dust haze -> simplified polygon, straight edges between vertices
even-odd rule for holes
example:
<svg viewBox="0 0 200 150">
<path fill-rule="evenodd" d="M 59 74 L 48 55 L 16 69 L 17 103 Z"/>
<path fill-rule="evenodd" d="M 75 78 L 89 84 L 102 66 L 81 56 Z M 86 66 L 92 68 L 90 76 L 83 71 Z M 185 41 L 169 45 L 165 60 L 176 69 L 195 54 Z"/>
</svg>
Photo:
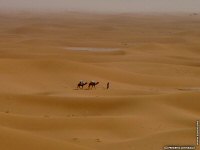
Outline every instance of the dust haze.
<svg viewBox="0 0 200 150">
<path fill-rule="evenodd" d="M 69 0 L 13 0 L 0 0 L 0 10 L 3 11 L 39 11 L 43 12 L 60 11 L 78 11 L 99 12 L 200 12 L 200 1 L 198 0 L 122 0 Z"/>
</svg>

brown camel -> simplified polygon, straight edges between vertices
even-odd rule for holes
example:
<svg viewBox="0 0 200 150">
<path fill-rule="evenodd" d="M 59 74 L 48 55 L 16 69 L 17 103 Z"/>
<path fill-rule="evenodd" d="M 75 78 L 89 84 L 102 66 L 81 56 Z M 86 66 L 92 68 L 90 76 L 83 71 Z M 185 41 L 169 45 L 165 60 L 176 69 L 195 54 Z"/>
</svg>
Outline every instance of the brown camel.
<svg viewBox="0 0 200 150">
<path fill-rule="evenodd" d="M 80 81 L 77 86 L 77 88 L 83 89 L 83 88 L 87 83 L 86 81 L 85 83 L 82 81 Z"/>
<path fill-rule="evenodd" d="M 99 84 L 99 82 L 91 81 L 89 84 L 88 89 L 90 89 L 90 87 L 94 88 L 92 87 L 96 88 L 94 87 Z"/>
</svg>

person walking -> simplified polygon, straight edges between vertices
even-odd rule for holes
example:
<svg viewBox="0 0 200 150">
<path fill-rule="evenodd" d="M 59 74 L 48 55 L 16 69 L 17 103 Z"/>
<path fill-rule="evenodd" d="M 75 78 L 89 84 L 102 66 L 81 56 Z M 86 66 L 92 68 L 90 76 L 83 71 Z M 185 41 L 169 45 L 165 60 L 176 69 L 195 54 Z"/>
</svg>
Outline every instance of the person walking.
<svg viewBox="0 0 200 150">
<path fill-rule="evenodd" d="M 108 81 L 107 86 L 107 91 L 110 87 L 110 83 Z"/>
</svg>

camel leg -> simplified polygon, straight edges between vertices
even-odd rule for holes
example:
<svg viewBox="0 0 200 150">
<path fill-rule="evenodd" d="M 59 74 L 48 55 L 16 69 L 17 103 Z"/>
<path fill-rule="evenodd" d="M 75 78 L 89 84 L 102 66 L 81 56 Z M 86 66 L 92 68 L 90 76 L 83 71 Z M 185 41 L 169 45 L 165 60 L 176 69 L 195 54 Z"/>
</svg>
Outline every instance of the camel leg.
<svg viewBox="0 0 200 150">
<path fill-rule="evenodd" d="M 91 85 L 90 86 L 89 84 L 88 89 L 90 89 Z"/>
</svg>

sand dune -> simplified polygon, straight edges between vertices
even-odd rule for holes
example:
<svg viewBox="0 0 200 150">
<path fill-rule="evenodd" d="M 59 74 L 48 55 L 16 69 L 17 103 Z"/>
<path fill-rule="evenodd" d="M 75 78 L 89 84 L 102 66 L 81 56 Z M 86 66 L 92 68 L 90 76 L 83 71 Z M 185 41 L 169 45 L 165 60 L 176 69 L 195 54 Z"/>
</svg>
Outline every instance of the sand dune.
<svg viewBox="0 0 200 150">
<path fill-rule="evenodd" d="M 154 14 L 150 15 L 123 14 L 119 15 L 101 15 L 70 13 L 69 14 L 33 15 L 8 15 L 2 14 L 0 20 L 0 80 L 1 84 L 0 91 L 0 149 L 5 150 L 63 150 L 96 150 L 101 149 L 122 150 L 137 149 L 141 150 L 160 149 L 167 145 L 196 145 L 196 130 L 195 123 L 199 118 L 200 78 L 200 55 L 199 51 L 200 19 L 198 15 L 192 16 L 185 14 L 158 15 Z M 91 81 L 95 80 L 100 82 L 96 89 L 90 90 L 77 90 L 76 87 L 79 80 Z M 106 90 L 106 82 L 111 82 L 111 88 Z M 78 48 L 70 51 L 70 47 Z"/>
</svg>

